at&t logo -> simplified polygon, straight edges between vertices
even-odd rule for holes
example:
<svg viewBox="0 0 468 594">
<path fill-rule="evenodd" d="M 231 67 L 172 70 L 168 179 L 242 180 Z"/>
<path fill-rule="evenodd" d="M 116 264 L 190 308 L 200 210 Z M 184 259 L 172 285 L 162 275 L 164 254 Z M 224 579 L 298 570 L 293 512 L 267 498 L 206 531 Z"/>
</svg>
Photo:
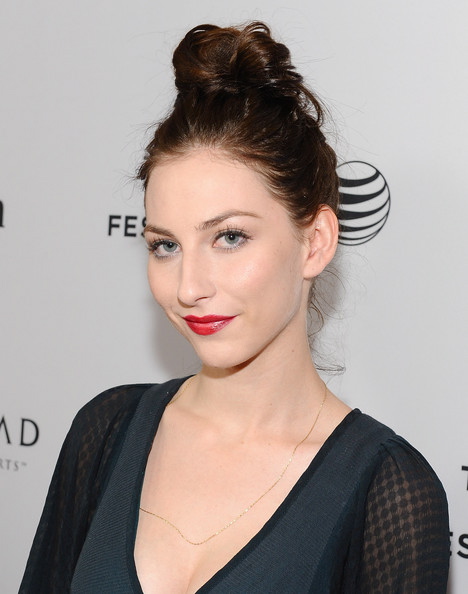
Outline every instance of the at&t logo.
<svg viewBox="0 0 468 594">
<path fill-rule="evenodd" d="M 338 215 L 340 226 L 340 243 L 346 245 L 358 245 L 368 242 L 378 234 L 386 223 L 390 210 L 390 191 L 384 176 L 372 165 L 362 161 L 349 161 L 338 166 L 337 171 L 340 183 L 340 207 Z"/>
</svg>

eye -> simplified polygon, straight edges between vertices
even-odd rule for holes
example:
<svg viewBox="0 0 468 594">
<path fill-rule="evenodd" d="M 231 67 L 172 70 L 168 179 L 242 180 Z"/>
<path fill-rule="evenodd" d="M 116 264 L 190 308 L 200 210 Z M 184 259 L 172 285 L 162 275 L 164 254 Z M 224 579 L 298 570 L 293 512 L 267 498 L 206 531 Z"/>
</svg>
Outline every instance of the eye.
<svg viewBox="0 0 468 594">
<path fill-rule="evenodd" d="M 250 238 L 244 231 L 237 229 L 228 229 L 217 234 L 215 242 L 215 247 L 219 247 L 228 250 L 235 249 L 240 247 L 246 243 Z"/>
<path fill-rule="evenodd" d="M 148 245 L 148 249 L 156 258 L 161 259 L 167 258 L 177 254 L 180 248 L 177 243 L 170 240 L 155 240 Z"/>
</svg>

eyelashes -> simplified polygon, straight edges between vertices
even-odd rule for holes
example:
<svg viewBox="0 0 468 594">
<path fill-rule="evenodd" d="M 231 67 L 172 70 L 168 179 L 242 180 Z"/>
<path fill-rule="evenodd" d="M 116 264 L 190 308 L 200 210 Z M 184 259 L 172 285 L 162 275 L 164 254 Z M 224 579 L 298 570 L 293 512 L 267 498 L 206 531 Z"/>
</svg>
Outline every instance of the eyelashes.
<svg viewBox="0 0 468 594">
<path fill-rule="evenodd" d="M 251 237 L 244 230 L 237 228 L 226 228 L 216 234 L 215 239 L 215 243 L 223 243 L 224 245 L 216 246 L 229 251 L 237 249 L 244 245 Z"/>
<path fill-rule="evenodd" d="M 244 246 L 252 237 L 242 229 L 229 227 L 216 233 L 213 242 L 213 248 L 227 252 L 232 252 Z M 162 260 L 174 257 L 181 252 L 181 247 L 177 242 L 167 239 L 155 239 L 147 244 L 147 248 L 149 252 L 155 256 L 157 260 Z"/>
<path fill-rule="evenodd" d="M 163 259 L 173 257 L 180 249 L 177 243 L 169 240 L 164 240 L 155 240 L 149 243 L 147 246 L 148 251 L 152 254 L 158 259 Z"/>
</svg>

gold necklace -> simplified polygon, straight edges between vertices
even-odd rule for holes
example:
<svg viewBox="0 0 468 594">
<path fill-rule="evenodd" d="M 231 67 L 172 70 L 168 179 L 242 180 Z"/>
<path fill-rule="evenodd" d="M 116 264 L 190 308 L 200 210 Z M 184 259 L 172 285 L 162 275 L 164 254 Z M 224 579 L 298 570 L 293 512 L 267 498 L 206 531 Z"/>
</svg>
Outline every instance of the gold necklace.
<svg viewBox="0 0 468 594">
<path fill-rule="evenodd" d="M 178 527 L 165 518 L 155 513 L 140 507 L 139 509 L 143 512 L 161 520 L 171 527 L 188 543 L 192 545 L 198 546 L 206 543 L 226 530 L 230 527 L 246 514 L 270 492 L 282 479 L 291 463 L 298 448 L 308 439 L 316 425 L 326 399 L 328 391 L 326 384 L 324 384 L 325 389 L 323 398 L 316 416 L 311 427 L 305 436 L 294 448 L 291 455 L 282 470 L 279 476 L 270 487 L 233 519 L 230 522 L 208 537 L 200 541 L 193 541 L 186 537 Z M 168 406 L 180 398 L 195 376 L 192 376 L 185 384 L 173 400 L 168 403 Z"/>
</svg>

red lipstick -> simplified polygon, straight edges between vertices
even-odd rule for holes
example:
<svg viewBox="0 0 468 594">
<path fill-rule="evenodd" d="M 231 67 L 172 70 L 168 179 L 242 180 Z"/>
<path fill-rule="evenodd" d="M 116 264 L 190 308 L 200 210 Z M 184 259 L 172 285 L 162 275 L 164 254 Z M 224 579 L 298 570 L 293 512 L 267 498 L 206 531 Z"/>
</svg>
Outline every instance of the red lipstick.
<svg viewBox="0 0 468 594">
<path fill-rule="evenodd" d="M 191 330 L 197 334 L 202 335 L 211 335 L 221 330 L 233 320 L 237 316 L 227 316 L 211 315 L 200 317 L 190 315 L 183 318 Z"/>
</svg>

